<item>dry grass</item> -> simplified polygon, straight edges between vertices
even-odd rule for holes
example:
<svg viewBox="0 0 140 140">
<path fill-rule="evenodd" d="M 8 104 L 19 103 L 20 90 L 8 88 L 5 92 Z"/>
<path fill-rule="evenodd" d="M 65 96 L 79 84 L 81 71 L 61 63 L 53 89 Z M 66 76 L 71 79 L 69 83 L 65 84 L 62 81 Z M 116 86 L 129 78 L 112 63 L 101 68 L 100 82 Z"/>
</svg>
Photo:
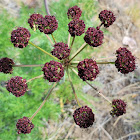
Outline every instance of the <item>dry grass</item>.
<svg viewBox="0 0 140 140">
<path fill-rule="evenodd" d="M 120 98 L 127 102 L 127 113 L 119 118 L 111 118 L 109 113 L 108 113 L 111 109 L 110 105 L 106 102 L 103 98 L 96 95 L 96 97 L 100 99 L 100 102 L 96 103 L 95 101 L 89 99 L 89 102 L 93 104 L 98 111 L 95 114 L 96 120 L 93 126 L 87 129 L 81 129 L 75 125 L 71 119 L 71 124 L 67 125 L 67 130 L 63 130 L 63 126 L 61 127 L 62 131 L 57 134 L 57 139 L 64 139 L 66 138 L 80 140 L 88 140 L 92 139 L 96 140 L 100 139 L 107 140 L 116 140 L 114 139 L 122 140 L 120 139 L 127 140 L 133 140 L 131 139 L 139 140 L 140 136 L 138 131 L 137 133 L 133 126 L 139 122 L 139 117 L 140 95 L 140 64 L 139 60 L 140 58 L 140 53 L 139 38 L 140 34 L 139 19 L 140 13 L 138 2 L 137 0 L 132 1 L 124 0 L 115 1 L 105 0 L 100 0 L 100 9 L 109 9 L 114 12 L 117 18 L 116 22 L 112 26 L 107 29 L 111 32 L 111 35 L 105 35 L 104 43 L 100 51 L 98 54 L 93 52 L 91 56 L 96 59 L 103 57 L 109 57 L 112 61 L 116 59 L 114 59 L 115 51 L 120 47 L 126 47 L 132 51 L 133 55 L 137 56 L 137 64 L 138 68 L 132 73 L 125 75 L 118 73 L 114 65 L 104 65 L 100 66 L 100 74 L 96 80 L 101 82 L 104 87 L 97 87 L 103 91 L 104 95 L 108 97 L 109 99 Z M 137 46 L 133 46 L 133 47 L 129 45 L 125 46 L 122 42 L 125 36 L 133 38 L 136 42 Z M 95 90 L 89 89 L 86 94 L 95 95 Z M 70 113 L 72 116 L 73 109 L 68 111 L 65 106 L 66 117 Z M 67 117 L 63 119 L 67 122 Z M 128 2 L 132 4 L 127 5 Z M 64 121 L 60 122 L 61 123 Z"/>
</svg>

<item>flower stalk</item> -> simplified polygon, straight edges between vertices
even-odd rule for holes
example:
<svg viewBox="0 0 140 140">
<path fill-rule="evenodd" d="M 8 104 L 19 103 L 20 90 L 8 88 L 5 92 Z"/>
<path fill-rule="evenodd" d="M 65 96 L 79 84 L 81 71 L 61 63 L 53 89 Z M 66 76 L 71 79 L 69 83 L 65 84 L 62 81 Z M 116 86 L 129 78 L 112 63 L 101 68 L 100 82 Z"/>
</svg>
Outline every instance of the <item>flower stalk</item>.
<svg viewBox="0 0 140 140">
<path fill-rule="evenodd" d="M 115 64 L 115 62 L 106 62 L 108 61 L 104 62 L 98 62 L 96 61 L 97 64 Z"/>
<path fill-rule="evenodd" d="M 58 61 L 60 60 L 58 59 L 54 56 L 44 50 L 33 43 L 29 41 L 29 44 L 33 45 L 35 47 L 43 52 L 53 58 L 57 60 Z"/>
<path fill-rule="evenodd" d="M 51 89 L 50 90 L 48 94 L 45 98 L 41 105 L 40 106 L 32 116 L 30 119 L 31 122 L 32 120 L 40 110 L 43 106 L 52 92 L 55 87 L 57 83 L 55 81 L 55 83 Z"/>
<path fill-rule="evenodd" d="M 104 61 L 106 62 L 100 62 L 96 61 L 97 64 L 115 64 L 115 62 L 110 62 Z M 72 61 L 71 64 L 77 64 L 81 61 Z"/>
<path fill-rule="evenodd" d="M 77 51 L 72 57 L 69 61 L 70 62 L 72 60 L 84 49 L 88 44 L 85 42 Z"/>
<path fill-rule="evenodd" d="M 40 67 L 45 65 L 43 64 L 36 64 L 32 65 L 13 65 L 13 67 Z"/>
<path fill-rule="evenodd" d="M 52 45 L 53 46 L 54 45 L 52 41 L 48 35 L 46 34 L 45 34 L 48 39 Z"/>
<path fill-rule="evenodd" d="M 77 97 L 73 84 L 69 73 L 68 68 L 66 69 L 69 81 L 71 85 L 72 89 L 73 92 L 77 103 L 80 108 L 81 106 Z"/>
<path fill-rule="evenodd" d="M 97 91 L 100 96 L 101 96 L 111 104 L 112 102 L 106 97 L 96 88 L 91 85 L 88 81 L 84 81 L 95 90 Z M 73 72 L 77 75 L 79 74 L 75 71 L 75 70 L 71 68 Z"/>
<path fill-rule="evenodd" d="M 43 74 L 38 76 L 37 76 L 28 80 L 27 80 L 26 84 L 27 83 L 36 79 L 38 79 L 44 76 Z"/>
<path fill-rule="evenodd" d="M 108 57 L 104 58 L 100 58 L 96 59 L 96 61 L 105 60 L 112 59 L 116 59 L 116 57 Z"/>
<path fill-rule="evenodd" d="M 56 43 L 56 41 L 53 34 L 51 34 L 52 37 L 55 43 Z"/>
<path fill-rule="evenodd" d="M 69 47 L 70 42 L 70 38 L 71 36 L 69 32 L 67 44 Z"/>
<path fill-rule="evenodd" d="M 72 40 L 72 42 L 70 48 L 71 50 L 74 43 L 75 37 L 75 35 Z"/>
</svg>

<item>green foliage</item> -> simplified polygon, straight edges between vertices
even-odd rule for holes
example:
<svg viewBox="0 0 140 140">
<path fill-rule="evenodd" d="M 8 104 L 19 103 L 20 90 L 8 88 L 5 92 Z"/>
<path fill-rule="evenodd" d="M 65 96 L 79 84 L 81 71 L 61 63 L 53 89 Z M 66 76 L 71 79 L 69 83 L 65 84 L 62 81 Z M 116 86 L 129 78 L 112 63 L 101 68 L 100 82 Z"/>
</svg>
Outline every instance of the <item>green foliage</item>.
<svg viewBox="0 0 140 140">
<path fill-rule="evenodd" d="M 68 100 L 68 101 L 72 101 L 74 99 L 74 95 L 71 88 L 69 81 L 65 81 L 65 83 L 64 84 L 59 86 L 59 90 L 56 91 L 56 97 L 62 98 L 64 103 Z"/>
</svg>

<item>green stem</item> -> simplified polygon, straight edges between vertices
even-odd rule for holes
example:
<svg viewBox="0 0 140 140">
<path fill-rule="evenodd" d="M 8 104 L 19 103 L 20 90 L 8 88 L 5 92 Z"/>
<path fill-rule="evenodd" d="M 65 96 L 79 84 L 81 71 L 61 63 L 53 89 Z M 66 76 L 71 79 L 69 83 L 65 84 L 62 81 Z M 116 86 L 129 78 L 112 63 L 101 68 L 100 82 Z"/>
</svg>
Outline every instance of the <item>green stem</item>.
<svg viewBox="0 0 140 140">
<path fill-rule="evenodd" d="M 38 76 L 37 76 L 28 80 L 27 80 L 26 84 L 27 83 L 33 80 L 43 77 L 44 75 L 43 74 Z"/>
<path fill-rule="evenodd" d="M 33 119 L 43 106 L 52 92 L 55 87 L 57 83 L 56 82 L 50 90 L 48 94 L 45 98 L 41 105 L 40 106 L 32 116 L 30 119 L 30 121 Z"/>
<path fill-rule="evenodd" d="M 72 89 L 73 92 L 77 103 L 80 108 L 81 106 L 77 97 L 73 84 L 69 73 L 68 68 L 66 69 L 67 71 L 67 73 L 69 81 L 71 85 Z"/>
<path fill-rule="evenodd" d="M 75 68 L 77 68 L 77 66 L 71 65 L 70 66 L 70 67 Z"/>
<path fill-rule="evenodd" d="M 70 48 L 71 50 L 74 43 L 75 37 L 75 35 L 72 40 L 72 42 Z"/>
<path fill-rule="evenodd" d="M 104 62 L 98 62 L 96 61 L 97 64 L 115 64 L 115 62 L 106 62 L 108 61 Z"/>
<path fill-rule="evenodd" d="M 58 61 L 59 59 L 56 57 L 47 52 L 41 48 L 29 41 L 28 40 L 29 44 L 31 44 L 32 45 L 46 54 L 55 59 Z"/>
<path fill-rule="evenodd" d="M 105 60 L 112 59 L 116 59 L 116 57 L 109 57 L 105 58 L 100 58 L 96 59 L 96 61 Z"/>
<path fill-rule="evenodd" d="M 54 41 L 56 44 L 56 41 L 53 35 L 54 34 L 51 34 Z"/>
<path fill-rule="evenodd" d="M 72 61 L 71 64 L 77 64 L 81 61 Z"/>
<path fill-rule="evenodd" d="M 37 67 L 44 66 L 44 64 L 37 64 L 33 65 L 13 65 L 13 67 Z"/>
<path fill-rule="evenodd" d="M 96 61 L 97 64 L 115 64 L 115 62 L 106 62 L 108 61 L 104 62 L 100 62 Z M 81 61 L 72 61 L 71 64 L 77 64 Z"/>
<path fill-rule="evenodd" d="M 88 81 L 84 81 L 95 90 L 97 91 L 100 96 L 101 96 L 111 104 L 112 102 L 106 97 L 96 88 L 91 85 Z M 79 74 L 75 71 L 75 70 L 71 68 L 73 72 L 77 75 Z"/>
<path fill-rule="evenodd" d="M 69 62 L 77 56 L 88 44 L 85 42 L 77 51 L 72 57 L 69 61 Z"/>
<path fill-rule="evenodd" d="M 71 36 L 69 32 L 67 44 L 69 47 L 70 42 L 70 38 Z"/>
</svg>

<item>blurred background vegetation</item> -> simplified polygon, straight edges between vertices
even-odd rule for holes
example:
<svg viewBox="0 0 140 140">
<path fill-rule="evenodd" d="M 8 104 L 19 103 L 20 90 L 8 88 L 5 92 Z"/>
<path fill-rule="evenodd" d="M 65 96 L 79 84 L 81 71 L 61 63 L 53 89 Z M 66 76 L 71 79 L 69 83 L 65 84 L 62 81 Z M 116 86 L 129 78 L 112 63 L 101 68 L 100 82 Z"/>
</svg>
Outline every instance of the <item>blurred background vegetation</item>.
<svg viewBox="0 0 140 140">
<path fill-rule="evenodd" d="M 37 79 L 28 83 L 28 87 L 29 89 L 23 97 L 17 98 L 8 92 L 5 87 L 5 82 L 9 80 L 12 77 L 16 76 L 20 76 L 28 80 L 29 79 L 42 74 L 41 67 L 25 68 L 15 67 L 12 74 L 6 74 L 0 73 L 0 109 L 0 140 L 13 140 L 17 139 L 18 135 L 16 132 L 16 123 L 18 119 L 24 116 L 31 117 L 32 115 L 40 105 L 48 91 L 52 86 L 49 82 L 44 80 L 43 78 Z M 46 14 L 44 3 L 41 3 L 41 6 L 36 8 L 30 7 L 24 3 L 20 3 L 20 7 L 19 12 L 13 15 L 3 8 L 0 15 L 1 22 L 0 23 L 0 54 L 1 58 L 6 57 L 10 58 L 14 60 L 15 64 L 44 64 L 52 59 L 39 50 L 30 45 L 23 49 L 15 48 L 10 41 L 10 37 L 12 30 L 19 26 L 27 28 L 30 31 L 31 35 L 30 41 L 33 42 L 45 50 L 49 52 L 52 50 L 52 46 L 44 34 L 37 31 L 35 32 L 31 30 L 27 22 L 30 15 L 34 13 L 39 13 L 45 16 Z M 83 1 L 85 0 L 75 0 L 71 1 L 65 0 L 59 1 L 51 1 L 49 4 L 51 15 L 55 15 L 58 22 L 58 29 L 54 33 L 57 42 L 67 42 L 68 34 L 68 28 L 67 24 L 71 21 L 67 17 L 67 10 L 71 7 L 77 5 L 81 8 L 83 12 L 81 18 L 85 23 L 87 28 L 94 25 L 95 28 L 98 23 L 99 25 L 99 20 L 93 22 L 91 19 L 96 15 L 97 17 L 97 2 L 93 2 L 93 0 Z M 58 118 L 60 117 L 61 111 L 59 100 L 57 102 L 54 98 L 62 98 L 64 104 L 69 101 L 70 103 L 74 98 L 69 82 L 65 81 L 64 84 L 62 80 L 57 87 L 56 94 L 52 93 L 49 99 L 44 106 L 32 121 L 35 126 L 31 133 L 26 135 L 20 133 L 20 138 L 26 140 L 32 139 L 37 140 L 42 139 L 42 134 L 39 130 L 39 126 L 43 126 L 42 121 L 43 118 L 47 119 L 52 119 L 55 121 L 59 121 Z M 80 87 L 85 84 L 78 77 L 71 73 L 72 78 L 79 98 L 80 98 L 88 105 L 94 109 L 94 107 L 88 102 L 88 98 L 92 97 L 85 97 L 81 93 L 83 92 Z M 85 58 L 91 58 L 90 52 L 93 51 L 93 47 L 87 47 L 86 53 L 81 53 L 77 58 L 82 61 Z M 76 37 L 72 52 L 79 48 L 84 42 L 83 38 L 84 34 L 80 37 Z M 101 51 L 98 48 L 97 51 Z"/>
</svg>

